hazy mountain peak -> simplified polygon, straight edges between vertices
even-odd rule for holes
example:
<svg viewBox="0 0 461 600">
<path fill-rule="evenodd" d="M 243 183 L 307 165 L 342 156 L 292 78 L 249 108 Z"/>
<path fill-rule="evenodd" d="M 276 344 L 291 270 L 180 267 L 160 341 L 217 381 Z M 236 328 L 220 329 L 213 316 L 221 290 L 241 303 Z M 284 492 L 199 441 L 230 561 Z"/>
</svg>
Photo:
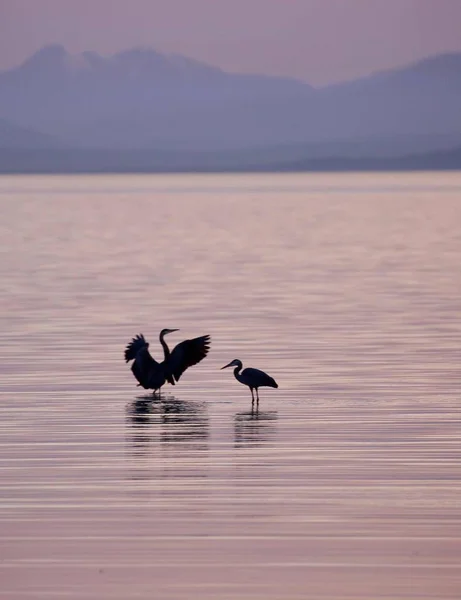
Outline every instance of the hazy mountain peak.
<svg viewBox="0 0 461 600">
<path fill-rule="evenodd" d="M 166 70 L 169 66 L 169 62 L 167 57 L 153 49 L 144 47 L 136 47 L 118 53 L 107 59 L 107 61 L 124 69 L 131 73 L 146 74 L 153 71 Z"/>
<path fill-rule="evenodd" d="M 220 75 L 225 73 L 219 68 L 178 54 L 164 54 L 151 47 L 144 46 L 136 47 L 119 52 L 107 57 L 103 56 L 93 51 L 87 51 L 77 54 L 70 54 L 61 44 L 52 44 L 44 47 L 36 52 L 19 67 L 10 71 L 29 73 L 34 76 L 63 76 L 80 71 L 93 71 L 96 75 L 106 73 L 117 74 L 121 77 L 135 78 L 150 80 L 157 77 L 164 78 L 182 78 L 186 75 L 200 74 L 205 75 Z"/>
<path fill-rule="evenodd" d="M 211 66 L 207 64 L 181 55 L 173 54 L 164 54 L 150 47 L 140 46 L 117 53 L 107 60 L 118 65 L 133 74 L 143 75 L 166 74 L 179 76 L 188 71 L 213 73 L 218 74 L 222 72 L 219 68 Z"/>
<path fill-rule="evenodd" d="M 461 53 L 445 53 L 426 58 L 418 61 L 406 68 L 425 72 L 428 74 L 432 74 L 436 73 L 441 74 L 454 74 L 461 75 Z"/>
<path fill-rule="evenodd" d="M 455 80 L 461 78 L 461 53 L 445 53 L 424 58 L 398 68 L 379 71 L 362 79 L 381 78 L 408 78 L 409 76 L 426 77 L 448 77 Z"/>
<path fill-rule="evenodd" d="M 69 55 L 64 46 L 57 44 L 51 44 L 40 49 L 36 52 L 21 65 L 22 68 L 38 68 L 51 65 L 54 66 L 63 64 Z"/>
</svg>

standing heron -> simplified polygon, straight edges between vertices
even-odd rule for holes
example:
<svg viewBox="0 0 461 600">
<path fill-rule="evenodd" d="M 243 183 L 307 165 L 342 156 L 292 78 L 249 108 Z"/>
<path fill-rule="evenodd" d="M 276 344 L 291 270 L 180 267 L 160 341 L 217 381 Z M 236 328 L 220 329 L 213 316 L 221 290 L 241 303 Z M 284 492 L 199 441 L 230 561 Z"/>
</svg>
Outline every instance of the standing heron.
<svg viewBox="0 0 461 600">
<path fill-rule="evenodd" d="M 243 366 L 241 361 L 239 359 L 235 359 L 225 366 L 220 370 L 230 367 L 235 367 L 234 372 L 235 379 L 241 383 L 248 386 L 250 388 L 252 396 L 252 407 L 253 409 L 255 399 L 253 390 L 256 390 L 257 408 L 259 405 L 259 398 L 258 387 L 267 387 L 278 388 L 278 385 L 274 379 L 264 372 L 258 369 L 252 368 L 246 368 L 241 372 L 240 372 Z"/>
<path fill-rule="evenodd" d="M 211 336 L 207 335 L 180 342 L 171 353 L 165 340 L 164 336 L 180 329 L 164 329 L 160 332 L 159 339 L 164 351 L 164 360 L 160 363 L 153 358 L 148 350 L 149 344 L 142 334 L 136 335 L 127 346 L 124 354 L 125 362 L 134 361 L 131 367 L 133 374 L 141 386 L 147 389 L 159 390 L 167 382 L 174 386 L 187 368 L 196 364 L 205 358 L 209 350 Z"/>
</svg>

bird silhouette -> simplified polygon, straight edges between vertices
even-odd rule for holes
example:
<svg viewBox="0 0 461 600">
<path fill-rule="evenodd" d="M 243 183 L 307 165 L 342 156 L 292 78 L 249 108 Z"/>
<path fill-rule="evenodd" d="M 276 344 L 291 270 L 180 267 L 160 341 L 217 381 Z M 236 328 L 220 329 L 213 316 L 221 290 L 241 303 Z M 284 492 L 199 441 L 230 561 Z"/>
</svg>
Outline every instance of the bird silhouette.
<svg viewBox="0 0 461 600">
<path fill-rule="evenodd" d="M 211 337 L 207 335 L 180 342 L 171 353 L 165 340 L 164 336 L 180 329 L 164 329 L 160 332 L 159 339 L 164 351 L 164 360 L 159 363 L 149 353 L 149 344 L 142 334 L 135 336 L 125 349 L 124 356 L 127 363 L 133 359 L 131 369 L 140 386 L 146 389 L 160 390 L 163 385 L 167 382 L 174 386 L 185 370 L 203 360 L 209 351 Z"/>
<path fill-rule="evenodd" d="M 241 361 L 239 359 L 235 359 L 225 366 L 220 370 L 233 366 L 235 367 L 234 372 L 235 379 L 241 383 L 248 386 L 250 388 L 252 396 L 252 408 L 254 404 L 255 399 L 253 390 L 256 390 L 257 408 L 259 405 L 259 396 L 258 387 L 267 387 L 278 388 L 278 385 L 274 379 L 264 372 L 258 369 L 252 368 L 246 368 L 240 373 L 243 366 Z"/>
</svg>

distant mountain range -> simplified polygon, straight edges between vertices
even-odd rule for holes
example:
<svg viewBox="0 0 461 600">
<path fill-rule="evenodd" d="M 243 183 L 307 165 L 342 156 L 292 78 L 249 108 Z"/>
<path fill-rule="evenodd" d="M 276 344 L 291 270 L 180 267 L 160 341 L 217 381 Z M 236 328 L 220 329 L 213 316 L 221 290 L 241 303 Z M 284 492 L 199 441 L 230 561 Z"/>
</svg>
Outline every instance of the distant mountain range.
<svg viewBox="0 0 461 600">
<path fill-rule="evenodd" d="M 130 164 L 134 170 L 165 168 L 171 170 L 188 165 L 193 169 L 272 168 L 343 159 L 347 162 L 368 159 L 392 160 L 413 154 L 430 156 L 461 145 L 461 54 L 449 54 L 432 57 L 403 68 L 377 73 L 357 80 L 316 89 L 306 83 L 289 78 L 235 74 L 180 56 L 167 56 L 150 49 L 133 49 L 105 58 L 91 51 L 72 56 L 61 46 L 48 46 L 39 51 L 17 68 L 0 72 L 0 154 L 7 162 L 30 169 L 31 151 L 42 150 L 41 162 L 51 164 L 61 152 L 61 164 L 67 155 L 83 166 L 91 154 L 103 171 L 111 162 L 124 171 L 124 164 Z"/>
<path fill-rule="evenodd" d="M 315 157 L 292 160 L 280 157 L 276 160 L 261 160 L 256 156 L 242 155 L 238 152 L 198 153 L 175 151 L 165 152 L 146 150 L 52 149 L 44 150 L 19 148 L 15 149 L 0 148 L 0 173 L 137 173 L 192 172 L 295 172 L 318 171 L 371 171 L 430 170 L 461 170 L 461 146 L 450 150 L 391 157 L 341 156 Z"/>
<path fill-rule="evenodd" d="M 0 148 L 21 149 L 45 149 L 61 147 L 64 146 L 62 142 L 50 135 L 35 131 L 32 129 L 19 126 L 0 118 Z"/>
</svg>

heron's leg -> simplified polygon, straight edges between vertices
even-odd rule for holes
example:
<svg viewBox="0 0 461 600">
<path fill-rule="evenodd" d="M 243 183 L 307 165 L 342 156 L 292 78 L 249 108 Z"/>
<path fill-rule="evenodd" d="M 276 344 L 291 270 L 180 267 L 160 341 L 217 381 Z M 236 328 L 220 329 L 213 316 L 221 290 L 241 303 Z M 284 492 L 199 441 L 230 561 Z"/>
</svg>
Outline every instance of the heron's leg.
<svg viewBox="0 0 461 600">
<path fill-rule="evenodd" d="M 257 387 L 256 389 L 257 405 L 257 410 L 259 407 L 259 392 Z"/>
</svg>

